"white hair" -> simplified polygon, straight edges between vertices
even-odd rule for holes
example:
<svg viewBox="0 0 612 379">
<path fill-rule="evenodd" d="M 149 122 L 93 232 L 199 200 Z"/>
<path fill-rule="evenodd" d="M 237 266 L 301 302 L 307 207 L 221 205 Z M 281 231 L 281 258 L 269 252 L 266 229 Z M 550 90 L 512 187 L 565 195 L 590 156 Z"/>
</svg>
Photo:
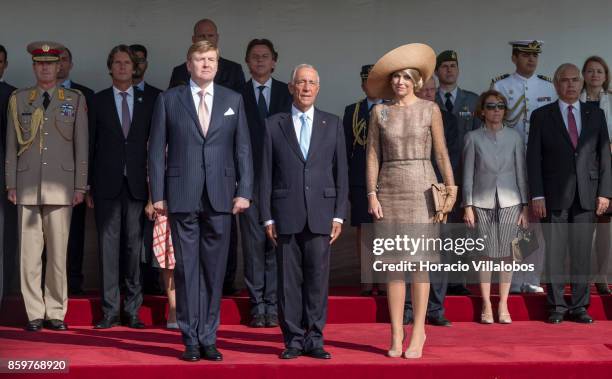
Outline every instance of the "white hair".
<svg viewBox="0 0 612 379">
<path fill-rule="evenodd" d="M 291 81 L 289 82 L 293 83 L 295 82 L 295 78 L 298 71 L 303 68 L 307 68 L 311 69 L 315 71 L 317 77 L 317 81 L 320 81 L 319 75 L 317 70 L 316 70 L 314 66 L 311 65 L 306 63 L 303 63 L 298 65 L 292 70 L 291 75 Z"/>
<path fill-rule="evenodd" d="M 571 69 L 575 69 L 578 73 L 579 78 L 582 82 L 583 81 L 583 77 L 581 71 L 575 64 L 569 63 L 562 63 L 556 70 L 554 74 L 553 81 L 555 85 L 559 83 L 560 77 L 566 70 Z"/>
</svg>

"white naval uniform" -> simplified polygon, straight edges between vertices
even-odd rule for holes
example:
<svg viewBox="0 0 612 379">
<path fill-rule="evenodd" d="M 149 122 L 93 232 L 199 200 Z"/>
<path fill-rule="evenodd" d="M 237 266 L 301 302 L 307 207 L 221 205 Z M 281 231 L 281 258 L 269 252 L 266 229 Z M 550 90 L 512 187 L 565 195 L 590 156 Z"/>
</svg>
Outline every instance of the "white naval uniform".
<svg viewBox="0 0 612 379">
<path fill-rule="evenodd" d="M 503 75 L 492 80 L 491 88 L 498 91 L 504 95 L 508 102 L 508 108 L 507 125 L 516 129 L 521 135 L 525 144 L 527 144 L 529 132 L 529 122 L 532 111 L 557 100 L 557 95 L 554 87 L 550 79 L 541 75 L 533 75 L 529 78 L 526 78 L 516 73 Z"/>
</svg>

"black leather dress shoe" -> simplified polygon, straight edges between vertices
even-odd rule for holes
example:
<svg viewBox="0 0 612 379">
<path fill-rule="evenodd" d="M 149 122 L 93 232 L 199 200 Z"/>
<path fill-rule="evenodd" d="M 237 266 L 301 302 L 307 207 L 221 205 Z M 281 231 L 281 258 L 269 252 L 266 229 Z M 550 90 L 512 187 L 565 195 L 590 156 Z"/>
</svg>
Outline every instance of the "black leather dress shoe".
<svg viewBox="0 0 612 379">
<path fill-rule="evenodd" d="M 449 327 L 452 326 L 451 322 L 443 316 L 439 316 L 441 317 L 427 317 L 427 321 L 430 325 L 439 326 Z"/>
<path fill-rule="evenodd" d="M 130 328 L 137 329 L 144 329 L 146 325 L 142 322 L 138 316 L 129 316 L 126 318 L 125 325 Z"/>
<path fill-rule="evenodd" d="M 118 317 L 116 317 L 104 316 L 98 323 L 94 325 L 94 329 L 107 329 L 111 328 L 115 326 L 119 326 L 120 325 L 120 321 Z"/>
<path fill-rule="evenodd" d="M 64 331 L 68 329 L 67 325 L 61 320 L 56 319 L 52 319 L 50 320 L 45 320 L 44 322 L 44 326 L 45 328 L 57 331 Z"/>
<path fill-rule="evenodd" d="M 25 329 L 28 331 L 39 331 L 42 329 L 43 325 L 43 319 L 34 319 L 36 320 L 29 321 L 26 326 Z"/>
<path fill-rule="evenodd" d="M 181 356 L 181 359 L 187 361 L 192 362 L 199 361 L 200 359 L 200 351 L 199 346 L 186 346 L 184 351 Z"/>
<path fill-rule="evenodd" d="M 258 315 L 254 315 L 250 323 L 249 324 L 250 327 L 255 328 L 264 328 L 266 325 L 266 320 L 265 315 L 261 314 L 256 314 Z"/>
<path fill-rule="evenodd" d="M 237 296 L 239 295 L 241 291 L 238 289 L 232 286 L 224 286 L 222 292 L 222 296 Z"/>
<path fill-rule="evenodd" d="M 561 313 L 557 312 L 552 312 L 549 316 L 547 320 L 548 323 L 554 324 L 558 324 L 562 322 L 564 317 L 565 316 Z"/>
<path fill-rule="evenodd" d="M 279 321 L 277 315 L 271 314 L 273 315 L 266 315 L 266 319 L 265 324 L 266 327 L 276 327 L 279 325 Z"/>
<path fill-rule="evenodd" d="M 593 320 L 591 316 L 586 312 L 582 312 L 570 316 L 573 322 L 588 324 L 593 323 Z"/>
<path fill-rule="evenodd" d="M 202 358 L 211 361 L 222 361 L 223 357 L 222 353 L 217 350 L 216 345 L 208 345 L 201 348 L 201 352 Z"/>
<path fill-rule="evenodd" d="M 283 350 L 279 356 L 280 359 L 294 359 L 302 355 L 302 351 L 296 348 L 285 348 L 287 349 Z"/>
<path fill-rule="evenodd" d="M 323 349 L 324 348 L 316 348 L 304 353 L 304 355 L 314 358 L 319 359 L 331 359 L 331 354 Z"/>
<path fill-rule="evenodd" d="M 608 284 L 606 283 L 595 283 L 595 286 L 597 290 L 598 294 L 603 295 L 608 295 L 612 294 L 612 292 L 610 289 Z"/>
</svg>

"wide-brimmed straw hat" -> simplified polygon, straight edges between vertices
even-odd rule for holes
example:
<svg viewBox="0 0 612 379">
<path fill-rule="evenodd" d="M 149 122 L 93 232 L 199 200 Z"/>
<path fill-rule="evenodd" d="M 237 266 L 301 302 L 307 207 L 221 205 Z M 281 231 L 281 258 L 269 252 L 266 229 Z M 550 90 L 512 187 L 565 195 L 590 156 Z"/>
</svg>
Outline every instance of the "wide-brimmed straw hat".
<svg viewBox="0 0 612 379">
<path fill-rule="evenodd" d="M 390 99 L 395 96 L 390 83 L 390 78 L 391 74 L 397 71 L 410 68 L 418 70 L 422 77 L 423 83 L 430 79 L 433 74 L 436 63 L 436 55 L 434 51 L 430 46 L 420 43 L 411 43 L 396 48 L 390 51 L 378 60 L 370 72 L 366 85 L 371 96 L 383 99 Z"/>
</svg>

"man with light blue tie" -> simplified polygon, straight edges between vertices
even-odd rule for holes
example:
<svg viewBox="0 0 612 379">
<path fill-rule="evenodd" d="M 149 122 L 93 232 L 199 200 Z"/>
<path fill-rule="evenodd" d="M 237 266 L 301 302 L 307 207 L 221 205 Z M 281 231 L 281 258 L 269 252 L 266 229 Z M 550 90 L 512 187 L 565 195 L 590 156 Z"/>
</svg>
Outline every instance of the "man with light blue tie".
<svg viewBox="0 0 612 379">
<path fill-rule="evenodd" d="M 292 72 L 289 90 L 293 97 L 292 113 L 280 113 L 266 119 L 260 186 L 261 219 L 266 227 L 266 235 L 276 248 L 278 273 L 278 304 L 280 326 L 284 337 L 285 349 L 280 355 L 280 359 L 293 359 L 303 354 L 317 359 L 328 359 L 332 357 L 323 347 L 323 330 L 326 321 L 328 290 L 330 249 L 341 233 L 343 221 L 346 217 L 348 204 L 348 174 L 345 139 L 342 123 L 337 116 L 319 110 L 314 107 L 320 84 L 318 73 L 311 65 L 300 64 Z"/>
</svg>

